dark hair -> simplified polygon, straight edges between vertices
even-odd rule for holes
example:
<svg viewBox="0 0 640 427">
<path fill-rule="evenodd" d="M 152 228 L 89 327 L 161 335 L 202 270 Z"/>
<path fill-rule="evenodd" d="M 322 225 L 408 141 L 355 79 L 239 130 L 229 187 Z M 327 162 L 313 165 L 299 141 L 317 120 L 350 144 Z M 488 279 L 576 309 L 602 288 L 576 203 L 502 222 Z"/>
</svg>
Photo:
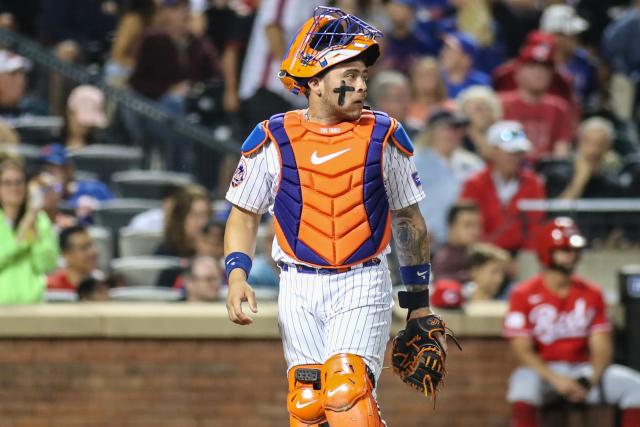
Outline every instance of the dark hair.
<svg viewBox="0 0 640 427">
<path fill-rule="evenodd" d="M 470 247 L 468 254 L 468 260 L 467 262 L 469 269 L 480 267 L 491 261 L 499 261 L 506 262 L 510 260 L 511 258 L 508 252 L 494 245 L 486 243 L 479 243 Z"/>
<path fill-rule="evenodd" d="M 453 205 L 452 205 L 447 214 L 447 225 L 452 226 L 456 221 L 459 215 L 464 212 L 478 212 L 478 207 L 475 203 L 471 202 L 459 202 Z"/>
<path fill-rule="evenodd" d="M 11 157 L 4 158 L 0 158 L 0 179 L 4 172 L 10 169 L 15 169 L 19 170 L 22 174 L 25 181 L 25 196 L 22 204 L 19 210 L 18 215 L 13 224 L 13 229 L 16 230 L 25 214 L 26 214 L 27 207 L 26 178 L 27 180 L 26 172 L 24 168 L 23 164 L 19 159 Z M 1 199 L 0 201 L 0 210 L 4 210 Z"/>
<path fill-rule="evenodd" d="M 86 228 L 81 225 L 75 225 L 63 229 L 60 233 L 59 238 L 59 243 L 61 252 L 65 253 L 71 249 L 71 240 L 72 236 L 79 233 L 83 233 L 87 232 Z"/>
<path fill-rule="evenodd" d="M 182 190 L 183 186 L 175 184 L 167 184 L 166 186 L 162 188 L 161 193 L 161 199 L 164 200 L 168 198 L 175 198 L 179 193 Z"/>
<path fill-rule="evenodd" d="M 155 0 L 128 0 L 124 13 L 127 14 L 131 13 L 139 15 L 142 20 L 146 26 L 150 24 L 155 14 L 157 9 Z"/>
<path fill-rule="evenodd" d="M 111 288 L 112 286 L 109 280 L 100 280 L 92 276 L 88 276 L 81 281 L 76 289 L 77 295 L 79 301 L 89 300 L 94 292 L 101 286 Z"/>
<path fill-rule="evenodd" d="M 205 190 L 201 187 L 197 185 L 190 185 L 181 189 L 175 197 L 175 202 L 170 214 L 166 220 L 165 233 L 165 244 L 180 257 L 190 257 L 195 253 L 194 242 L 187 241 L 184 228 L 186 218 L 195 202 L 199 200 L 205 200 L 209 206 L 210 200 Z"/>
</svg>

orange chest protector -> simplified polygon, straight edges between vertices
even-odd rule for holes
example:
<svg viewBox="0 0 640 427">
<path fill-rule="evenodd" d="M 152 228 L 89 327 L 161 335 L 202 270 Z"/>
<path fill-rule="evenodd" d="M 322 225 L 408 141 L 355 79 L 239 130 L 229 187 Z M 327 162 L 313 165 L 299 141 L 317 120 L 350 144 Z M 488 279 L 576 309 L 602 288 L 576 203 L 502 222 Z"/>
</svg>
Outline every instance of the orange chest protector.
<svg viewBox="0 0 640 427">
<path fill-rule="evenodd" d="M 358 122 L 344 123 L 334 126 L 322 126 L 304 121 L 299 110 L 272 116 L 268 123 L 269 132 L 278 149 L 281 167 L 280 181 L 274 203 L 275 230 L 277 241 L 286 254 L 299 261 L 316 266 L 340 268 L 364 262 L 378 255 L 389 243 L 391 232 L 389 206 L 384 186 L 382 167 L 384 144 L 391 128 L 391 120 L 385 113 L 365 111 Z"/>
</svg>

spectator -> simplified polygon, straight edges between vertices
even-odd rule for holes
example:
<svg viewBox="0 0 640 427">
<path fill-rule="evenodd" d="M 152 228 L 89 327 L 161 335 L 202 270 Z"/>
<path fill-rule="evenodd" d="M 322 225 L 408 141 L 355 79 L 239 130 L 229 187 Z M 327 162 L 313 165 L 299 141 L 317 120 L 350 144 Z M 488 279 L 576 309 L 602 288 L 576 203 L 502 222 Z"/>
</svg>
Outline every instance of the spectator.
<svg viewBox="0 0 640 427">
<path fill-rule="evenodd" d="M 86 85 L 82 85 L 75 88 L 69 96 L 67 103 L 67 109 L 66 118 L 62 134 L 62 138 L 67 148 L 70 150 L 82 148 L 95 142 L 95 135 L 97 130 L 107 127 L 107 119 L 104 108 L 104 95 L 102 91 L 94 86 Z"/>
<path fill-rule="evenodd" d="M 615 136 L 614 128 L 610 122 L 600 117 L 593 117 L 584 121 L 579 128 L 578 135 L 577 149 L 572 165 L 563 166 L 553 168 L 547 175 L 546 186 L 549 197 L 567 199 L 625 197 L 625 189 L 619 179 L 617 174 L 607 170 L 606 165 L 606 157 L 612 147 Z"/>
<path fill-rule="evenodd" d="M 412 99 L 409 105 L 409 109 L 406 128 L 422 130 L 430 115 L 436 110 L 447 107 L 447 88 L 440 71 L 439 65 L 436 59 L 432 57 L 423 57 L 415 63 L 410 72 Z"/>
<path fill-rule="evenodd" d="M 125 85 L 127 80 L 135 67 L 135 63 L 143 37 L 144 32 L 149 29 L 153 25 L 156 12 L 156 0 L 130 0 L 127 8 L 121 16 L 116 31 L 113 44 L 111 48 L 110 58 L 104 68 L 105 78 L 106 82 L 115 86 L 121 87 Z"/>
<path fill-rule="evenodd" d="M 473 85 L 480 85 L 489 86 L 491 82 L 490 77 L 486 74 L 474 68 L 475 55 L 477 54 L 478 48 L 476 41 L 468 34 L 461 32 L 454 32 L 444 35 L 444 44 L 440 54 L 440 59 L 442 66 L 443 75 L 447 88 L 448 97 L 452 99 L 456 98 L 461 91 Z"/>
<path fill-rule="evenodd" d="M 26 72 L 30 66 L 29 61 L 21 56 L 12 53 L 6 50 L 0 50 L 0 117 L 9 118 L 13 118 L 28 115 L 38 115 L 42 116 L 48 114 L 48 109 L 46 104 L 40 100 L 26 95 L 27 87 L 27 77 Z"/>
<path fill-rule="evenodd" d="M 459 199 L 476 202 L 480 210 L 483 226 L 483 240 L 515 253 L 523 247 L 531 247 L 534 233 L 543 216 L 541 212 L 520 213 L 518 202 L 523 199 L 545 199 L 544 187 L 534 173 L 523 167 L 526 154 L 531 148 L 531 143 L 519 123 L 511 121 L 499 121 L 488 130 L 488 142 L 492 146 L 489 164 L 485 169 L 470 177 L 464 185 Z"/>
<path fill-rule="evenodd" d="M 194 256 L 196 252 L 196 242 L 200 233 L 204 226 L 211 219 L 211 202 L 204 189 L 198 186 L 190 185 L 182 189 L 176 196 L 174 204 L 170 214 L 167 218 L 165 228 L 164 240 L 156 250 L 154 255 L 173 256 L 187 258 Z"/>
<path fill-rule="evenodd" d="M 518 89 L 501 94 L 505 119 L 518 121 L 522 124 L 533 146 L 530 156 L 534 161 L 543 156 L 568 157 L 570 151 L 574 130 L 573 122 L 574 118 L 568 102 L 548 93 L 550 86 L 554 67 L 553 50 L 548 46 L 540 44 L 525 47 L 519 58 L 520 62 L 515 76 Z"/>
<path fill-rule="evenodd" d="M 40 26 L 40 37 L 46 41 L 55 44 L 70 40 L 78 44 L 87 55 L 96 57 L 101 55 L 105 52 L 108 41 L 107 35 L 112 34 L 117 24 L 118 10 L 118 2 L 107 0 L 40 0 L 41 13 L 39 22 Z"/>
<path fill-rule="evenodd" d="M 472 246 L 469 250 L 467 267 L 470 272 L 470 281 L 465 283 L 449 279 L 439 280 L 434 283 L 434 292 L 431 298 L 431 302 L 435 307 L 448 308 L 459 308 L 468 302 L 483 301 L 490 301 L 498 298 L 506 277 L 507 267 L 511 258 L 506 251 L 490 244 L 480 243 Z"/>
<path fill-rule="evenodd" d="M 158 13 L 158 28 L 148 31 L 144 36 L 139 47 L 134 69 L 129 81 L 134 90 L 147 97 L 160 102 L 167 111 L 179 115 L 185 113 L 185 99 L 192 83 L 209 81 L 220 76 L 220 72 L 217 54 L 214 47 L 208 39 L 194 36 L 189 32 L 190 14 L 188 0 L 162 0 Z"/>
<path fill-rule="evenodd" d="M 604 33 L 602 43 L 602 53 L 605 59 L 609 60 L 614 71 L 626 75 L 636 84 L 640 79 L 640 43 L 637 42 L 640 40 L 640 0 L 633 0 L 633 5 L 629 10 L 607 26 Z"/>
<path fill-rule="evenodd" d="M 89 276 L 81 281 L 77 287 L 78 301 L 81 302 L 102 302 L 110 300 L 110 293 L 111 285 L 109 281 L 99 279 Z"/>
<path fill-rule="evenodd" d="M 177 185 L 169 185 L 163 190 L 162 201 L 162 207 L 150 209 L 133 217 L 127 227 L 127 231 L 144 232 L 161 232 L 165 229 L 166 221 L 173 209 L 176 197 L 182 191 L 182 187 Z"/>
<path fill-rule="evenodd" d="M 458 30 L 468 34 L 475 39 L 478 45 L 478 49 L 474 58 L 475 67 L 482 72 L 490 74 L 495 68 L 503 62 L 506 49 L 505 44 L 500 36 L 498 24 L 493 18 L 489 0 L 450 0 L 451 5 L 456 9 L 455 13 L 454 24 Z"/>
<path fill-rule="evenodd" d="M 48 175 L 52 178 L 55 186 L 59 187 L 62 195 L 62 199 L 77 208 L 83 199 L 97 202 L 110 200 L 114 198 L 110 189 L 103 183 L 97 180 L 79 180 L 75 179 L 75 169 L 65 147 L 59 144 L 51 144 L 42 148 L 40 152 L 40 161 L 42 164 L 41 173 Z"/>
<path fill-rule="evenodd" d="M 503 112 L 500 100 L 492 89 L 484 86 L 473 86 L 460 93 L 456 101 L 458 110 L 465 116 L 469 118 L 469 125 L 466 129 L 463 145 L 465 149 L 478 155 L 484 159 L 488 159 L 490 148 L 486 138 L 489 127 L 502 118 Z"/>
<path fill-rule="evenodd" d="M 478 208 L 474 203 L 462 202 L 458 202 L 451 206 L 447 214 L 447 242 L 436 252 L 432 262 L 433 268 L 433 275 L 436 280 L 447 279 L 452 279 L 461 283 L 467 283 L 470 279 L 468 265 L 468 248 L 479 241 L 482 231 L 481 220 Z"/>
<path fill-rule="evenodd" d="M 425 192 L 430 195 L 430 201 L 424 201 L 420 203 L 420 209 L 428 224 L 434 243 L 441 246 L 446 240 L 446 215 L 451 205 L 456 201 L 463 182 L 469 176 L 482 168 L 483 162 L 476 156 L 460 148 L 467 120 L 447 110 L 440 110 L 433 113 L 429 119 L 426 130 L 417 140 L 415 163 Z"/>
<path fill-rule="evenodd" d="M 425 55 L 430 53 L 434 54 L 438 51 L 431 47 L 429 38 L 417 31 L 415 26 L 417 2 L 416 0 L 392 0 L 387 5 L 387 12 L 390 23 L 390 28 L 385 32 L 385 36 L 382 41 L 384 45 L 383 54 L 380 59 L 377 66 L 381 69 L 393 70 L 407 74 L 419 56 Z"/>
<path fill-rule="evenodd" d="M 47 286 L 48 290 L 66 290 L 76 292 L 81 281 L 97 272 L 98 253 L 93 239 L 85 227 L 79 225 L 66 228 L 61 231 L 59 238 L 60 251 L 64 260 L 64 266 L 48 276 Z"/>
<path fill-rule="evenodd" d="M 30 181 L 29 186 L 30 191 L 38 191 L 42 194 L 43 200 L 42 209 L 47 215 L 57 232 L 64 228 L 76 225 L 77 221 L 75 217 L 64 213 L 61 209 L 62 198 L 61 187 L 50 174 L 39 174 Z"/>
<path fill-rule="evenodd" d="M 521 62 L 520 57 L 503 64 L 494 71 L 492 75 L 492 85 L 497 92 L 509 92 L 517 89 L 516 74 Z M 523 55 L 533 50 L 542 52 L 547 49 L 553 53 L 552 55 L 555 59 L 556 42 L 555 37 L 551 34 L 536 30 L 529 33 L 523 45 L 519 49 L 518 55 Z M 549 84 L 548 93 L 569 101 L 574 109 L 576 109 L 576 102 L 570 78 L 556 70 L 554 65 L 550 86 Z"/>
<path fill-rule="evenodd" d="M 218 261 L 222 261 L 224 253 L 224 236 L 225 222 L 213 220 L 209 220 L 202 228 L 201 232 L 196 239 L 196 256 L 205 256 L 210 257 Z"/>
<path fill-rule="evenodd" d="M 411 137 L 415 136 L 417 130 L 405 125 L 411 96 L 409 81 L 405 75 L 395 71 L 381 71 L 375 75 L 368 87 L 369 98 L 374 109 L 383 111 L 400 121 Z"/>
<path fill-rule="evenodd" d="M 321 0 L 308 0 L 301 2 L 273 0 L 261 0 L 254 22 L 241 74 L 238 94 L 243 106 L 245 119 L 248 125 L 247 135 L 255 124 L 279 112 L 290 110 L 292 105 L 303 106 L 305 97 L 299 97 L 288 92 L 277 77 L 281 61 L 287 49 L 287 44 L 292 38 L 305 20 L 312 16 L 316 6 L 324 5 L 327 1 Z"/>
<path fill-rule="evenodd" d="M 0 116 L 0 144 L 10 144 L 14 145 L 20 143 L 20 137 L 18 133 L 4 120 Z"/>
<path fill-rule="evenodd" d="M 556 43 L 555 62 L 557 69 L 571 81 L 573 86 L 573 92 L 577 97 L 580 104 L 584 106 L 596 93 L 598 89 L 598 79 L 596 67 L 587 51 L 579 47 L 577 36 L 586 30 L 589 26 L 588 22 L 576 14 L 575 10 L 571 5 L 555 4 L 546 8 L 542 16 L 540 27 L 543 32 L 554 34 Z"/>
<path fill-rule="evenodd" d="M 219 299 L 222 282 L 221 275 L 218 263 L 211 257 L 202 256 L 197 257 L 193 260 L 187 273 L 184 279 L 184 284 L 185 300 L 188 302 L 211 302 Z"/>
<path fill-rule="evenodd" d="M 41 211 L 41 195 L 35 192 L 27 196 L 26 178 L 22 164 L 15 159 L 7 158 L 0 162 L 0 304 L 14 304 L 35 303 L 42 300 L 45 283 L 45 274 L 54 269 L 58 254 L 56 236 L 51 223 L 45 213 Z"/>
</svg>

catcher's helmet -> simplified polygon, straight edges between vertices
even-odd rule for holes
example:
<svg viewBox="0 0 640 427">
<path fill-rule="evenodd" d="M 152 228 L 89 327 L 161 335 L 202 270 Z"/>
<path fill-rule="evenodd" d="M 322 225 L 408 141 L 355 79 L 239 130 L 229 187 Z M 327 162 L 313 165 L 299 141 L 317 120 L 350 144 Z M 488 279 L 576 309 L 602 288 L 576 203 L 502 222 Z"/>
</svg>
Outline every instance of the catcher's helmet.
<svg viewBox="0 0 640 427">
<path fill-rule="evenodd" d="M 538 258 L 541 264 L 546 267 L 550 267 L 552 263 L 552 251 L 559 249 L 583 249 L 586 245 L 586 239 L 580 233 L 577 227 L 572 219 L 567 217 L 559 217 L 544 226 L 539 233 L 536 247 Z"/>
<path fill-rule="evenodd" d="M 311 78 L 326 70 L 333 65 L 361 56 L 367 66 L 372 65 L 380 55 L 380 47 L 376 40 L 382 36 L 382 32 L 360 19 L 337 8 L 319 6 L 314 11 L 313 17 L 306 21 L 291 41 L 283 59 L 278 76 L 286 88 L 295 94 L 304 94 L 307 89 L 306 82 Z"/>
</svg>

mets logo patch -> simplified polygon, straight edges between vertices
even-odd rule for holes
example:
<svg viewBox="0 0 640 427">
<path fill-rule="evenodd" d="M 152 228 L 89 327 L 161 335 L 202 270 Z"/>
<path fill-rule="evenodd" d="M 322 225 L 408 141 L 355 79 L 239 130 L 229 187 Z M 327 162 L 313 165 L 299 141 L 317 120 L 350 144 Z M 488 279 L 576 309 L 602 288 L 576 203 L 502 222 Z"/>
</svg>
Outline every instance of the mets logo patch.
<svg viewBox="0 0 640 427">
<path fill-rule="evenodd" d="M 421 180 L 419 175 L 417 171 L 412 174 L 412 176 L 413 180 L 416 186 L 419 187 L 421 186 Z"/>
<path fill-rule="evenodd" d="M 244 158 L 241 158 L 240 162 L 237 167 L 233 175 L 231 183 L 232 187 L 235 188 L 239 186 L 244 180 L 246 176 L 247 167 L 246 162 Z"/>
</svg>

